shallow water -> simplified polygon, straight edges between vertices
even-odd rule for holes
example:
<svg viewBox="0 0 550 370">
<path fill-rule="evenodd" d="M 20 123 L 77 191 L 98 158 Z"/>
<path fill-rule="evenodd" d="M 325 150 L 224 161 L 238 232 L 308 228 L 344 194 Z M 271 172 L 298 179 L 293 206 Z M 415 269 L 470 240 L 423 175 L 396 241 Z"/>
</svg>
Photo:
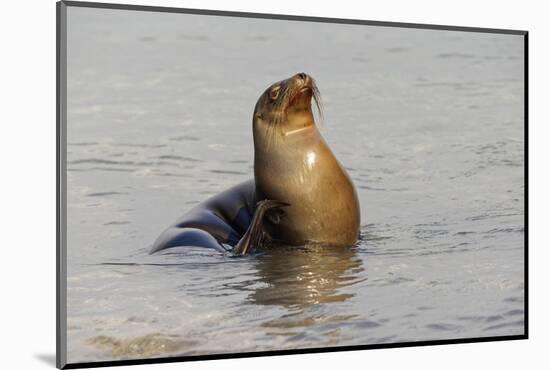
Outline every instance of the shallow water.
<svg viewBox="0 0 550 370">
<path fill-rule="evenodd" d="M 520 36 L 309 23 L 69 8 L 68 45 L 68 362 L 163 356 L 238 352 L 522 334 L 524 330 L 524 228 L 523 41 Z M 252 176 L 251 114 L 256 100 L 269 84 L 303 70 L 316 78 L 325 104 L 321 132 L 354 181 L 361 203 L 362 239 L 354 248 L 283 248 L 240 259 L 199 248 L 180 249 L 175 253 L 148 255 L 148 250 L 159 233 L 194 204 Z"/>
</svg>

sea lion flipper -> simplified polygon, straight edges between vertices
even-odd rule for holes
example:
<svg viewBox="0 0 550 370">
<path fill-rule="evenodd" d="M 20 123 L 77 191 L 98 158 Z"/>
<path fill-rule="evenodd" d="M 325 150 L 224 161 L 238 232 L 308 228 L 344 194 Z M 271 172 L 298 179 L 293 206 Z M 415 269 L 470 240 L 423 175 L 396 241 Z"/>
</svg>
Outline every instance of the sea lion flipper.
<svg viewBox="0 0 550 370">
<path fill-rule="evenodd" d="M 268 211 L 288 206 L 290 204 L 280 201 L 267 199 L 258 202 L 251 222 L 245 234 L 239 241 L 232 251 L 233 255 L 244 255 L 248 254 L 256 248 L 261 245 L 265 238 L 266 234 L 262 222 Z"/>
<path fill-rule="evenodd" d="M 188 227 L 170 227 L 159 236 L 155 242 L 150 252 L 150 254 L 166 249 L 181 246 L 192 246 L 212 248 L 222 252 L 226 251 L 222 244 L 208 232 L 200 229 Z"/>
</svg>

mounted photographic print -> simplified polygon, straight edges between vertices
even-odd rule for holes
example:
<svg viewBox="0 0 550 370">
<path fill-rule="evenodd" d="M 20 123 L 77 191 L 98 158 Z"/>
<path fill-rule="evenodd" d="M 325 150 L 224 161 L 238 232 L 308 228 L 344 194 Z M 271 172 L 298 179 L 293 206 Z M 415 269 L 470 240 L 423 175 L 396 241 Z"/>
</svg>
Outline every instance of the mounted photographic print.
<svg viewBox="0 0 550 370">
<path fill-rule="evenodd" d="M 527 147 L 527 32 L 340 19 L 60 1 L 58 9 L 58 270 L 57 365 L 68 368 L 486 341 L 527 338 Z"/>
</svg>

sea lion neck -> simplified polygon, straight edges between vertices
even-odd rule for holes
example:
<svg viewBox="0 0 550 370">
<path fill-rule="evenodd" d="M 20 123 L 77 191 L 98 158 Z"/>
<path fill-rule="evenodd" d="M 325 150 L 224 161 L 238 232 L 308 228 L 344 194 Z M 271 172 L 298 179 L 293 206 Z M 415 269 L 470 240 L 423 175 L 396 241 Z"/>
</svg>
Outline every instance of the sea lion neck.
<svg viewBox="0 0 550 370">
<path fill-rule="evenodd" d="M 280 132 L 283 137 L 286 137 L 291 135 L 295 135 L 300 133 L 315 126 L 315 121 L 311 109 L 307 109 L 299 112 L 294 113 L 290 115 L 288 120 L 283 124 L 281 126 Z"/>
<path fill-rule="evenodd" d="M 283 153 L 289 150 L 293 150 L 293 146 L 309 145 L 309 142 L 318 140 L 317 138 L 320 134 L 312 115 L 301 114 L 297 117 L 292 117 L 295 119 L 283 123 L 275 124 L 268 123 L 269 127 L 267 130 L 263 127 L 255 127 L 253 131 L 253 137 L 255 150 L 256 154 L 263 153 L 281 153 L 278 155 L 284 155 Z"/>
</svg>

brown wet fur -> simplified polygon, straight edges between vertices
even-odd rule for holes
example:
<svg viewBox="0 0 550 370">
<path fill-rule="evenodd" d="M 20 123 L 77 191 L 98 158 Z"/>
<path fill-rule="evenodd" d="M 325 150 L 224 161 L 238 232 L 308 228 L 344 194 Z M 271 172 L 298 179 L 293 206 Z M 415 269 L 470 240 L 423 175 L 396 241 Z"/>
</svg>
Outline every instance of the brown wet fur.
<svg viewBox="0 0 550 370">
<path fill-rule="evenodd" d="M 253 120 L 253 128 L 255 152 L 254 166 L 256 193 L 259 198 L 277 200 L 291 205 L 283 209 L 282 214 L 276 221 L 266 220 L 266 227 L 271 237 L 286 244 L 299 245 L 310 243 L 318 243 L 330 245 L 349 246 L 355 244 L 359 235 L 360 217 L 359 203 L 353 183 L 343 167 L 335 157 L 317 128 L 311 106 L 312 99 L 321 115 L 322 108 L 319 90 L 313 78 L 303 72 L 288 79 L 273 84 L 261 95 L 256 105 Z"/>
</svg>

